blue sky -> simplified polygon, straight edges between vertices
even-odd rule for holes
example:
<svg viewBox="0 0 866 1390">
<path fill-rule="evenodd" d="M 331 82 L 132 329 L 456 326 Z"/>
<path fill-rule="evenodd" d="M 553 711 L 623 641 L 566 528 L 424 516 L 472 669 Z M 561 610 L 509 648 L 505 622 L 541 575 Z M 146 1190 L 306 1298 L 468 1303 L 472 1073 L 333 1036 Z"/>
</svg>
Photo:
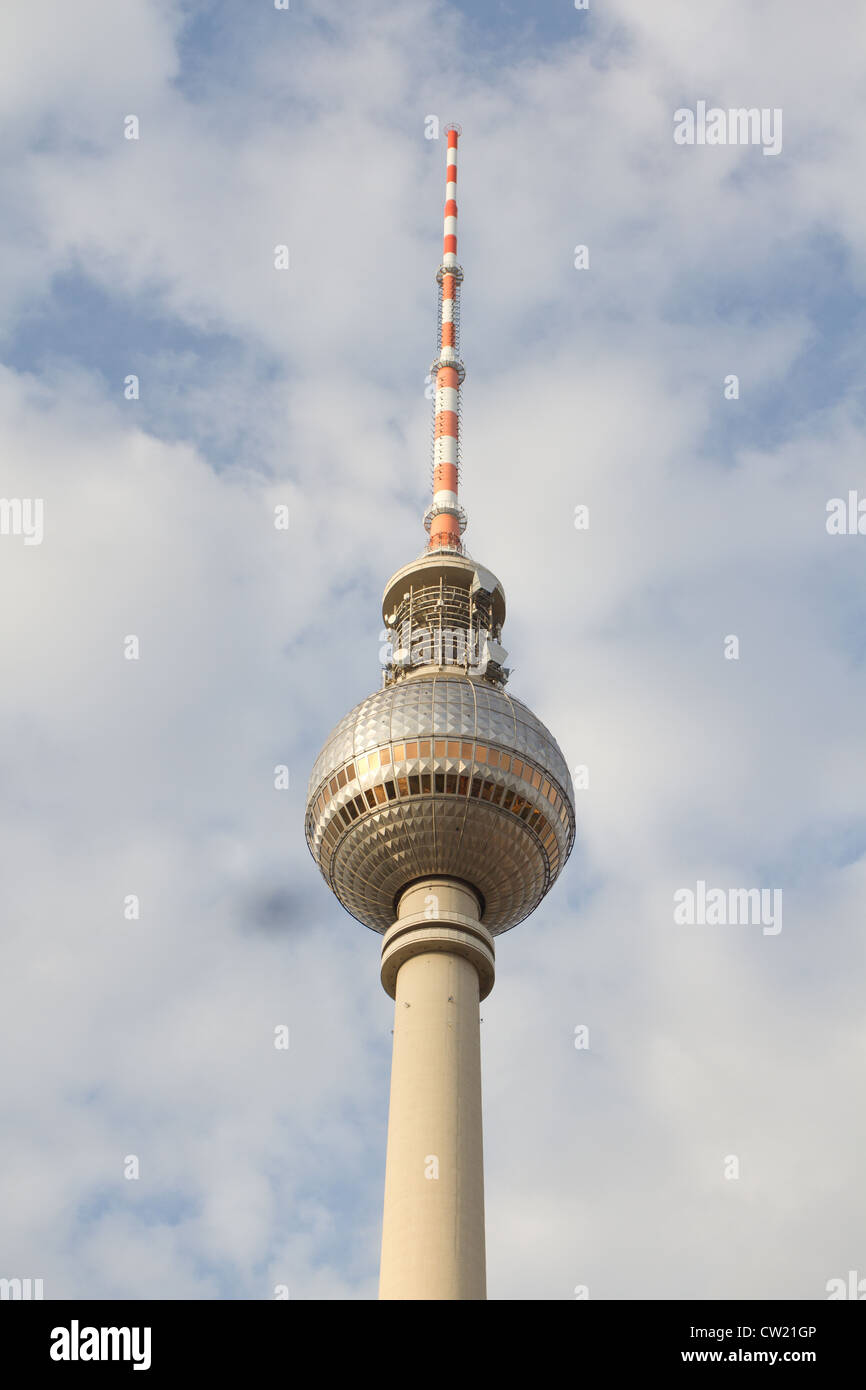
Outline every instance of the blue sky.
<svg viewBox="0 0 866 1390">
<path fill-rule="evenodd" d="M 332 725 L 379 683 L 380 596 L 388 575 L 422 549 L 431 429 L 425 377 L 433 354 L 444 173 L 444 142 L 425 139 L 426 118 L 460 121 L 464 493 L 470 551 L 505 584 L 512 688 L 556 734 L 569 765 L 588 764 L 590 788 L 577 792 L 578 848 L 549 899 L 498 947 L 498 984 L 483 1008 L 489 1295 L 495 1299 L 637 1298 L 824 1297 L 826 1281 L 863 1267 L 862 1119 L 849 1099 L 863 1088 L 864 537 L 827 535 L 826 502 L 865 487 L 861 334 L 866 286 L 861 6 L 839 0 L 832 25 L 806 0 L 536 5 L 391 3 L 355 7 L 153 3 L 37 7 L 15 0 L 0 15 L 0 143 L 6 168 L 0 226 L 0 497 L 45 499 L 43 544 L 3 534 L 2 851 L 5 914 L 0 1037 L 9 1066 L 0 1084 L 4 1277 L 43 1277 L 46 1296 L 220 1298 L 370 1299 L 376 1295 L 392 1009 L 378 982 L 378 944 L 328 894 L 303 844 L 306 777 Z M 675 146 L 673 112 L 699 102 L 783 110 L 783 149 Z M 673 925 L 673 893 L 697 882 L 783 890 L 784 929 Z M 290 767 L 290 790 L 274 791 L 274 765 Z M 290 270 L 274 271 L 275 245 L 290 247 Z M 574 530 L 575 505 L 590 506 L 590 530 Z M 288 534 L 272 526 L 278 504 L 292 511 Z M 273 1049 L 278 1024 L 290 1026 L 290 1050 Z M 576 1025 L 590 1027 L 589 1051 L 573 1048 Z M 123 659 L 128 634 L 140 637 L 140 660 Z M 126 895 L 140 897 L 140 919 L 123 918 Z M 139 141 L 122 137 L 129 113 L 140 118 Z M 728 634 L 740 637 L 739 661 L 722 655 Z"/>
</svg>

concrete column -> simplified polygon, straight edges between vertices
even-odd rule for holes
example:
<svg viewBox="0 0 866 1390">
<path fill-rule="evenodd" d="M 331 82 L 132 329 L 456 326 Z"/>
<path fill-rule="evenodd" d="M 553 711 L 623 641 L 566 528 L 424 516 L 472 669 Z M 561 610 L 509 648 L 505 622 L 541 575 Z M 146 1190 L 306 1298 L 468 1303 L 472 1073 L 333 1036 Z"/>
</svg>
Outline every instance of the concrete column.
<svg viewBox="0 0 866 1390">
<path fill-rule="evenodd" d="M 492 988 L 494 979 L 493 938 L 480 923 L 480 903 L 470 887 L 445 878 L 430 878 L 407 889 L 398 903 L 398 918 L 383 940 L 381 979 L 385 990 L 396 999 L 379 1297 L 384 1300 L 482 1300 L 486 1298 L 479 1005 Z"/>
</svg>

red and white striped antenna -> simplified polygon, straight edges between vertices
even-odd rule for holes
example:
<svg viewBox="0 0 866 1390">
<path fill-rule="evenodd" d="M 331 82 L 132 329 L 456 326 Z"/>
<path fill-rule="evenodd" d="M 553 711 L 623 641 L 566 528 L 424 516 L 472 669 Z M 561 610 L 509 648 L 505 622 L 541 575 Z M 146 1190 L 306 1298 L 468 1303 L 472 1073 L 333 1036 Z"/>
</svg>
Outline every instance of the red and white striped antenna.
<svg viewBox="0 0 866 1390">
<path fill-rule="evenodd" d="M 449 549 L 462 551 L 461 537 L 466 526 L 466 517 L 458 499 L 460 456 L 459 420 L 460 414 L 460 389 L 466 374 L 459 356 L 459 292 L 464 275 L 457 262 L 457 149 L 460 127 L 451 123 L 447 128 L 446 198 L 444 212 L 443 258 L 436 277 L 439 288 L 439 354 L 429 370 L 436 379 L 433 452 L 433 499 L 425 514 L 424 522 L 430 537 L 427 550 Z"/>
</svg>

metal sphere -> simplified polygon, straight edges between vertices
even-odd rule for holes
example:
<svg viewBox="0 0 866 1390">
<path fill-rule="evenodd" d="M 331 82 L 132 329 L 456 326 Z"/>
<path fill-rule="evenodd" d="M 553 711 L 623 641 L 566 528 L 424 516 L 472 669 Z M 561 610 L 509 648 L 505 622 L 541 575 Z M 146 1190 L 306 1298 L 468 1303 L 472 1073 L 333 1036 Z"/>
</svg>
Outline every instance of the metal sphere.
<svg viewBox="0 0 866 1390">
<path fill-rule="evenodd" d="M 474 886 L 482 901 L 482 922 L 493 935 L 509 929 L 529 915 L 554 883 L 571 850 L 576 829 L 569 771 L 555 739 L 525 704 L 488 682 L 459 673 L 407 676 L 363 700 L 332 731 L 316 761 L 310 780 L 306 818 L 306 841 L 328 885 L 351 915 L 382 934 L 394 924 L 398 895 L 413 881 L 432 875 L 453 877 Z"/>
</svg>

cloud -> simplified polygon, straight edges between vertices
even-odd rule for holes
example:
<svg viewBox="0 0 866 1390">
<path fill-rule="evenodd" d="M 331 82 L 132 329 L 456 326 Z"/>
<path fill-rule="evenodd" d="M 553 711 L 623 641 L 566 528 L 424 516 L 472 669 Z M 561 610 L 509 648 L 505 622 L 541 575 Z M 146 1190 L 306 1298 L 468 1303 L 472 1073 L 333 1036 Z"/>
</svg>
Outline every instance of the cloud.
<svg viewBox="0 0 866 1390">
<path fill-rule="evenodd" d="M 579 847 L 536 916 L 499 942 L 497 988 L 482 1008 L 490 1297 L 569 1299 L 583 1282 L 594 1297 L 816 1297 L 862 1259 L 856 1094 L 862 1069 L 863 641 L 859 538 L 827 535 L 825 502 L 862 485 L 862 403 L 854 359 L 863 283 L 859 7 L 845 4 L 829 28 L 808 4 L 652 8 L 622 0 L 567 32 L 422 4 L 248 15 L 229 7 L 140 5 L 133 15 L 92 0 L 87 12 L 3 13 L 5 144 L 17 190 L 0 259 L 4 357 L 0 386 L 2 495 L 45 499 L 43 545 L 0 536 L 3 748 L 4 958 L 1 1004 L 5 1277 L 43 1277 L 47 1297 L 271 1297 L 278 1282 L 299 1298 L 375 1298 L 392 1010 L 378 983 L 378 943 L 329 897 L 302 839 L 306 776 L 331 726 L 378 683 L 379 601 L 388 574 L 421 550 L 443 150 L 423 135 L 427 114 L 463 122 L 460 184 L 467 543 L 505 584 L 512 683 L 591 778 L 577 795 Z M 673 146 L 673 110 L 696 99 L 785 108 L 784 153 Z M 784 931 L 673 925 L 673 892 L 696 882 L 783 889 Z M 140 115 L 141 139 L 123 139 L 128 113 Z M 574 530 L 576 504 L 590 506 L 590 530 Z M 574 245 L 589 245 L 590 269 L 574 269 Z M 739 635 L 740 660 L 724 660 L 726 635 Z M 290 270 L 273 269 L 278 243 L 290 247 Z M 140 376 L 140 400 L 124 398 L 127 374 Z M 727 374 L 739 375 L 740 400 L 724 399 Z M 123 1179 L 128 1154 L 140 1158 L 140 1179 Z M 278 504 L 290 507 L 288 532 L 273 527 Z"/>
</svg>

